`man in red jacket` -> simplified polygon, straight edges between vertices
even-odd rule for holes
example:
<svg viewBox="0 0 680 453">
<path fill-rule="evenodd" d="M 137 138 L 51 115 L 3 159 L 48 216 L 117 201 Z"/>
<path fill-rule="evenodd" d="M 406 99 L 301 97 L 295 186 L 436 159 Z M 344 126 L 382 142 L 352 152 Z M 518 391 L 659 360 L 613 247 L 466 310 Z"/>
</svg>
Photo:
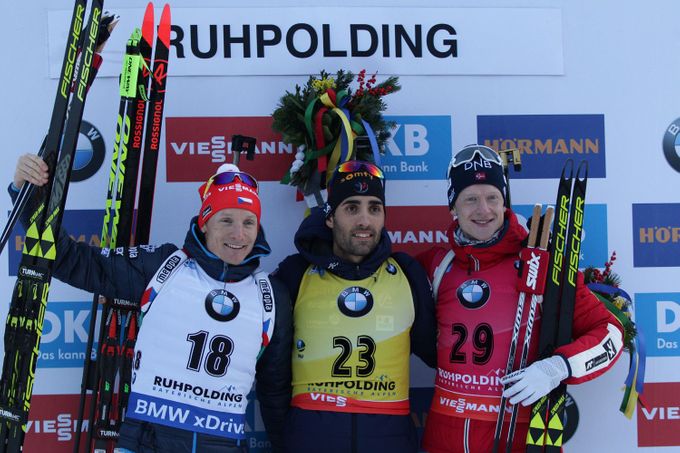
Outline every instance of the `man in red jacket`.
<svg viewBox="0 0 680 453">
<path fill-rule="evenodd" d="M 529 366 L 512 376 L 504 377 L 510 346 L 519 293 L 517 289 L 517 263 L 527 232 L 518 222 L 515 213 L 505 206 L 504 196 L 506 183 L 500 158 L 490 147 L 470 145 L 462 149 L 452 160 L 448 170 L 448 199 L 453 221 L 447 233 L 450 246 L 455 256 L 444 272 L 435 294 L 438 326 L 438 366 L 433 399 L 425 430 L 423 448 L 431 453 L 466 452 L 489 453 L 492 448 L 501 395 L 503 391 L 511 404 L 521 404 L 512 448 L 513 452 L 524 452 L 529 418 L 529 406 L 563 382 L 570 385 L 584 382 L 599 376 L 612 366 L 622 351 L 623 330 L 619 323 L 587 288 L 580 273 L 578 277 L 571 343 L 556 349 L 553 356 L 536 361 L 538 335 L 533 335 L 529 351 Z M 418 257 L 432 279 L 448 250 L 437 246 Z M 590 359 L 604 355 L 607 359 L 594 366 L 585 366 Z M 536 314 L 535 330 L 540 329 L 540 312 Z M 521 332 L 525 331 L 527 315 L 525 311 Z M 505 451 L 505 439 L 501 439 L 501 451 Z M 519 350 L 524 339 L 521 334 Z"/>
</svg>

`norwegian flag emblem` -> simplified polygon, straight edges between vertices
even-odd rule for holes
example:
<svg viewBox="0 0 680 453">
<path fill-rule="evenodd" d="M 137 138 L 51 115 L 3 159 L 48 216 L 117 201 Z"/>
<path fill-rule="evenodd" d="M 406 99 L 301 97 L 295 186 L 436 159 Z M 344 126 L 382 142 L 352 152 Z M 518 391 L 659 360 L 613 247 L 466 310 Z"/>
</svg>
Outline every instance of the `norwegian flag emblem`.
<svg viewBox="0 0 680 453">
<path fill-rule="evenodd" d="M 477 172 L 475 175 L 475 180 L 479 181 L 483 181 L 486 180 L 486 173 L 482 172 Z"/>
</svg>

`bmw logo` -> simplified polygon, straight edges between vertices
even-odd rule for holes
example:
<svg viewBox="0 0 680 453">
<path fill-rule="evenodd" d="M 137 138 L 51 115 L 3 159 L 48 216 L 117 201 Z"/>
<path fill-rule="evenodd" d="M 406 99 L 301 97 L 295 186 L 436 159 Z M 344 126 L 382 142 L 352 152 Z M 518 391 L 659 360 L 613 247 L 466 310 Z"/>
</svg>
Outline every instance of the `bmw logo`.
<svg viewBox="0 0 680 453">
<path fill-rule="evenodd" d="M 220 289 L 210 291 L 205 300 L 205 308 L 208 314 L 215 320 L 224 322 L 232 320 L 238 315 L 240 308 L 240 303 L 236 296 L 226 290 Z"/>
<path fill-rule="evenodd" d="M 346 289 L 341 292 L 337 299 L 338 307 L 343 314 L 350 317 L 361 317 L 369 313 L 373 306 L 373 297 L 370 291 L 364 288 L 355 286 Z"/>
<path fill-rule="evenodd" d="M 305 343 L 302 339 L 298 339 L 296 342 L 296 348 L 299 352 L 303 352 L 305 349 Z"/>
<path fill-rule="evenodd" d="M 470 309 L 476 309 L 480 308 L 489 300 L 490 290 L 488 283 L 482 280 L 473 279 L 465 282 L 457 289 L 457 295 L 458 299 L 463 306 Z"/>
<path fill-rule="evenodd" d="M 680 137 L 677 132 L 680 132 L 680 117 L 670 124 L 667 128 L 663 138 L 662 145 L 665 157 L 670 166 L 677 171 L 680 172 Z"/>
<path fill-rule="evenodd" d="M 78 143 L 74 158 L 71 177 L 71 181 L 76 182 L 85 180 L 93 176 L 101 167 L 104 161 L 106 150 L 105 143 L 101 133 L 96 127 L 83 119 L 80 126 Z"/>
<path fill-rule="evenodd" d="M 397 271 L 397 268 L 392 263 L 388 263 L 386 269 L 388 273 L 392 275 L 396 275 Z"/>
</svg>

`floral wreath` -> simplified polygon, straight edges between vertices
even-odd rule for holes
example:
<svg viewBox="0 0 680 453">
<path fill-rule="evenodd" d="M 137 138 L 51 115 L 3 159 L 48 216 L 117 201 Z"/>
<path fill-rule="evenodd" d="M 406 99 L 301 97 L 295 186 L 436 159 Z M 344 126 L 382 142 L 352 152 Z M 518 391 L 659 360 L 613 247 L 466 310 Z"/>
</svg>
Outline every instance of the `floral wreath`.
<svg viewBox="0 0 680 453">
<path fill-rule="evenodd" d="M 286 91 L 273 114 L 273 129 L 283 135 L 283 141 L 296 147 L 295 161 L 280 182 L 297 187 L 304 196 L 310 207 L 324 204 L 323 193 L 326 185 L 336 167 L 343 162 L 353 159 L 364 160 L 380 164 L 380 155 L 384 153 L 384 144 L 390 136 L 395 123 L 386 121 L 381 114 L 387 107 L 382 97 L 400 90 L 397 77 L 391 76 L 383 82 L 376 84 L 377 73 L 366 79 L 366 70 L 360 71 L 356 79 L 358 86 L 354 91 L 350 86 L 355 77 L 352 72 L 340 70 L 333 76 L 322 69 L 319 76 L 310 76 L 305 86 L 296 85 L 294 92 Z M 355 145 L 355 137 L 365 137 L 368 142 L 366 146 Z"/>
<path fill-rule="evenodd" d="M 587 267 L 584 271 L 584 281 L 591 291 L 622 324 L 624 331 L 624 349 L 630 353 L 630 359 L 629 372 L 625 382 L 624 396 L 619 410 L 630 419 L 639 400 L 643 392 L 646 356 L 644 341 L 642 334 L 636 327 L 631 318 L 632 299 L 621 287 L 621 278 L 610 269 L 616 260 L 616 252 L 614 251 L 602 271 L 592 266 Z"/>
</svg>

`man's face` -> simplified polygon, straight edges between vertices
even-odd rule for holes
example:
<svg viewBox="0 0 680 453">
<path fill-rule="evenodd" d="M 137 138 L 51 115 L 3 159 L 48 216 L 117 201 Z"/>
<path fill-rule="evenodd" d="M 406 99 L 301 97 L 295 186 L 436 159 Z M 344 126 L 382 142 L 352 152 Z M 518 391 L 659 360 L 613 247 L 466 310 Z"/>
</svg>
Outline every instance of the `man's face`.
<svg viewBox="0 0 680 453">
<path fill-rule="evenodd" d="M 384 224 L 385 216 L 384 205 L 379 198 L 372 196 L 353 196 L 344 200 L 336 209 L 332 216 L 326 220 L 327 226 L 333 230 L 333 251 L 339 257 L 351 263 L 359 263 L 374 250 L 379 241 Z"/>
<path fill-rule="evenodd" d="M 502 192 L 494 186 L 487 184 L 475 184 L 467 187 L 460 193 L 452 210 L 453 215 L 458 217 L 459 225 L 465 235 L 473 239 L 484 241 L 489 239 L 502 227 L 504 220 L 504 209 Z"/>
<path fill-rule="evenodd" d="M 241 209 L 230 208 L 218 211 L 204 224 L 202 231 L 205 235 L 207 249 L 229 265 L 238 265 L 249 255 L 253 248 L 258 232 L 257 217 L 252 212 Z"/>
</svg>

